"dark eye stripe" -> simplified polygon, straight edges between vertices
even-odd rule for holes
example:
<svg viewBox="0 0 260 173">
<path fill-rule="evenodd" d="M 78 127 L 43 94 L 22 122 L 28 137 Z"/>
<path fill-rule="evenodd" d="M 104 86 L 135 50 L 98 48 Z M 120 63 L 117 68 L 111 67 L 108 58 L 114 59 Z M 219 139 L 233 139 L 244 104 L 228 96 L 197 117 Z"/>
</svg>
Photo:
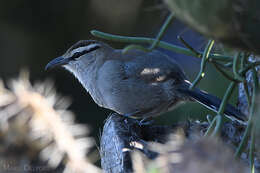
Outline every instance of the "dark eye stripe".
<svg viewBox="0 0 260 173">
<path fill-rule="evenodd" d="M 95 50 L 101 47 L 97 45 L 97 46 L 91 48 L 87 50 L 85 50 L 81 52 L 75 52 L 71 58 L 72 60 L 76 60 L 74 59 L 78 58 L 83 55 Z"/>
</svg>

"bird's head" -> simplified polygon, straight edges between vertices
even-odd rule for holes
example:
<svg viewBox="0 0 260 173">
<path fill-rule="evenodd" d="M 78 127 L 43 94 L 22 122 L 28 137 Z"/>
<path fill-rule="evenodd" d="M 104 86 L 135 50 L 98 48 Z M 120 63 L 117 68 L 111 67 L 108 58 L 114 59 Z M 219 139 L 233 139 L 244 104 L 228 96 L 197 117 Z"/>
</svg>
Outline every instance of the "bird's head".
<svg viewBox="0 0 260 173">
<path fill-rule="evenodd" d="M 45 70 L 47 70 L 58 66 L 62 66 L 71 71 L 73 71 L 77 69 L 77 68 L 84 69 L 94 63 L 96 59 L 100 59 L 105 56 L 105 53 L 109 50 L 111 50 L 111 47 L 101 42 L 93 40 L 81 40 L 76 43 L 72 46 L 61 56 L 56 58 L 51 61 L 46 65 Z"/>
</svg>

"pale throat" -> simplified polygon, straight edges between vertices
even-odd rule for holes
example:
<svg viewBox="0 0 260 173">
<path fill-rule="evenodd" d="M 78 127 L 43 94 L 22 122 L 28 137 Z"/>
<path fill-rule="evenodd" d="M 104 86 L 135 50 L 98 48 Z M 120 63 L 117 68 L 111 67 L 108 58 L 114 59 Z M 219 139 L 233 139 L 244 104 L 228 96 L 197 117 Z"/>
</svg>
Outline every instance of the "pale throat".
<svg viewBox="0 0 260 173">
<path fill-rule="evenodd" d="M 99 106 L 104 107 L 105 103 L 103 98 L 97 87 L 96 81 L 97 73 L 97 69 L 99 69 L 95 67 L 95 65 L 90 66 L 86 68 L 81 68 L 79 67 L 75 68 L 76 66 L 73 67 L 69 65 L 64 65 L 65 69 L 69 71 L 78 79 L 81 84 L 91 96 L 93 99 Z M 93 97 L 94 96 L 96 97 Z"/>
<path fill-rule="evenodd" d="M 93 85 L 96 85 L 92 82 L 94 82 L 92 78 L 91 77 L 93 74 L 90 73 L 95 73 L 95 68 L 91 67 L 91 66 L 87 68 L 83 68 L 78 64 L 73 64 L 74 67 L 73 67 L 70 65 L 64 65 L 65 69 L 69 71 L 78 79 L 81 84 L 87 91 L 87 92 L 91 92 L 91 91 L 93 87 Z"/>
</svg>

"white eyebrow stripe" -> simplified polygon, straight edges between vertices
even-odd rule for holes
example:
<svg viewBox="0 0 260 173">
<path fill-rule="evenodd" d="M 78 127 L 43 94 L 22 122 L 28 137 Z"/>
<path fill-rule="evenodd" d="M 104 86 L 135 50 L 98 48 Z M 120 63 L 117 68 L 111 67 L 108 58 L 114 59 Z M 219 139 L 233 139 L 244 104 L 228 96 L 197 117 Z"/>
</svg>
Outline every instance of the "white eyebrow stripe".
<svg viewBox="0 0 260 173">
<path fill-rule="evenodd" d="M 82 52 L 86 50 L 90 50 L 94 48 L 95 47 L 100 47 L 100 44 L 95 43 L 97 44 L 92 44 L 82 47 L 77 48 L 71 51 L 71 53 L 72 55 L 76 53 L 77 52 Z"/>
</svg>

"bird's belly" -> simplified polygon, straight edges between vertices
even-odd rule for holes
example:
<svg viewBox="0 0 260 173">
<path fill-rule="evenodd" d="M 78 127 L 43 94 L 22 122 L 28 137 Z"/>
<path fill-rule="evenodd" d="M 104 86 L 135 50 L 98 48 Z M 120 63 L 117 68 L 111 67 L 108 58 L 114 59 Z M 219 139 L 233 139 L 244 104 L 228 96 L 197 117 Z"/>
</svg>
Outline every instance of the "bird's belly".
<svg viewBox="0 0 260 173">
<path fill-rule="evenodd" d="M 108 86 L 104 86 L 101 88 L 101 92 L 106 103 L 107 108 L 108 108 L 117 112 L 121 114 L 132 114 L 136 112 L 143 112 L 143 114 L 151 114 L 151 116 L 153 116 L 152 114 L 158 114 L 160 108 L 165 104 L 168 104 L 168 99 L 164 94 L 163 90 L 158 86 L 154 86 L 149 84 L 145 84 L 143 83 L 141 84 L 134 81 L 129 80 L 127 81 L 122 81 L 119 83 L 113 83 L 112 85 Z M 146 116 L 144 115 L 138 115 L 141 116 Z M 158 111 L 155 110 L 158 109 Z"/>
<path fill-rule="evenodd" d="M 168 82 L 161 82 L 151 81 L 151 84 L 148 80 L 143 80 L 138 76 L 132 75 L 128 75 L 124 72 L 123 65 L 118 61 L 110 61 L 105 63 L 99 71 L 98 75 L 97 84 L 97 88 L 100 92 L 101 96 L 104 103 L 103 107 L 110 109 L 118 113 L 123 114 L 132 114 L 136 112 L 141 112 L 146 115 L 139 115 L 143 117 L 149 114 L 149 116 L 154 116 L 161 113 L 166 111 L 168 106 L 170 102 L 171 96 L 168 92 L 169 89 L 164 85 Z"/>
</svg>

